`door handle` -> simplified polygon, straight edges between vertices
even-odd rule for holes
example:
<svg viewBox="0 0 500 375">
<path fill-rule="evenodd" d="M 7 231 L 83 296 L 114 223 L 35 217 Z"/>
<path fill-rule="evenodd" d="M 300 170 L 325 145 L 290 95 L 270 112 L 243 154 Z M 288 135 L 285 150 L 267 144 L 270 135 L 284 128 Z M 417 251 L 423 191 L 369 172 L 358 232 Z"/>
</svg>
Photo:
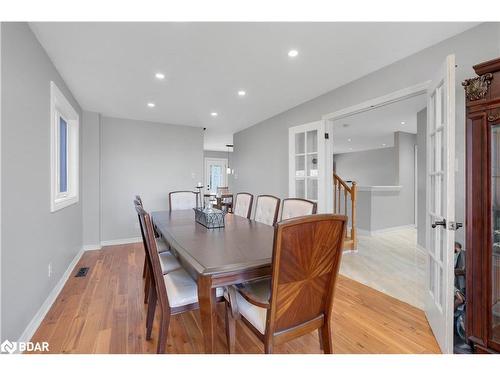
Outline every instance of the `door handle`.
<svg viewBox="0 0 500 375">
<path fill-rule="evenodd" d="M 431 224 L 432 228 L 436 228 L 438 226 L 442 226 L 446 228 L 446 219 L 441 220 L 443 221 L 435 221 L 432 225 Z"/>
</svg>

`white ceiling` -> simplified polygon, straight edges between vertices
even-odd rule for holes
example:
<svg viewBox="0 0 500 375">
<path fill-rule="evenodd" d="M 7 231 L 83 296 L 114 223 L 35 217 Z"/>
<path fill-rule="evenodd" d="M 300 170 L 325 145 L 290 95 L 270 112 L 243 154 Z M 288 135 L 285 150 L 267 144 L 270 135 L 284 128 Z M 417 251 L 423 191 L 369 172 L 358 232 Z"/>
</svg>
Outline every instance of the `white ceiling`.
<svg viewBox="0 0 500 375">
<path fill-rule="evenodd" d="M 412 98 L 403 100 L 381 107 L 373 109 L 334 121 L 334 128 L 333 137 L 335 154 L 369 150 L 394 146 L 394 132 L 399 131 L 417 134 L 417 121 L 416 116 L 419 111 L 426 107 L 426 95 L 419 95 Z M 405 122 L 404 126 L 401 122 Z"/>
<path fill-rule="evenodd" d="M 472 27 L 477 23 L 215 23 L 45 23 L 35 22 L 31 27 L 80 104 L 84 109 L 110 116 L 202 127 L 206 127 L 205 149 L 225 150 L 225 144 L 232 143 L 233 133 L 259 122 Z M 154 78 L 155 72 L 163 72 L 167 77 L 161 82 Z M 289 58 L 287 52 L 293 48 L 300 52 L 296 58 Z M 246 97 L 238 97 L 237 92 L 243 88 L 247 93 Z M 149 100 L 156 104 L 155 108 L 146 107 Z M 209 115 L 214 111 L 220 114 L 215 119 Z"/>
</svg>

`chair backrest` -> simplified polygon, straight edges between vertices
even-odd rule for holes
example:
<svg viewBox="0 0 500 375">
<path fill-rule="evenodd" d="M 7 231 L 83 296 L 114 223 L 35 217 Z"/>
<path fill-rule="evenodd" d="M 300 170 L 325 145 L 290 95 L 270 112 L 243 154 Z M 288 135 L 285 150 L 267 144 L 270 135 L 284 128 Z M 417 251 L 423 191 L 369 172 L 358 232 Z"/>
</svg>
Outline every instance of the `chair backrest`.
<svg viewBox="0 0 500 375">
<path fill-rule="evenodd" d="M 157 295 L 161 313 L 165 315 L 170 315 L 170 308 L 159 257 L 152 224 L 150 216 L 140 205 L 136 205 L 135 208 L 139 216 L 140 224 L 144 230 L 144 234 L 148 268 L 153 278 L 153 286 Z"/>
<path fill-rule="evenodd" d="M 141 236 L 143 241 L 144 249 L 146 253 L 146 257 L 147 255 L 147 251 L 146 247 L 147 247 L 144 229 L 142 223 L 142 222 L 140 217 L 138 213 L 139 227 L 141 232 Z M 142 200 L 141 199 L 137 194 L 134 200 L 134 206 L 136 209 L 137 211 L 137 207 L 143 208 Z"/>
<path fill-rule="evenodd" d="M 138 195 L 135 196 L 135 201 L 137 201 L 143 208 L 143 203 L 142 198 Z"/>
<path fill-rule="evenodd" d="M 233 213 L 236 215 L 244 217 L 250 219 L 251 212 L 253 201 L 253 195 L 249 193 L 242 192 L 237 194 L 236 193 L 235 205 L 234 203 Z"/>
<path fill-rule="evenodd" d="M 312 201 L 300 198 L 287 198 L 283 200 L 281 214 L 281 220 L 284 220 L 301 216 L 316 214 L 317 210 L 317 203 Z"/>
<path fill-rule="evenodd" d="M 280 203 L 280 199 L 274 196 L 270 195 L 258 195 L 256 202 L 255 215 L 254 220 L 269 225 L 275 225 L 277 220 Z"/>
<path fill-rule="evenodd" d="M 182 210 L 189 209 L 197 207 L 197 193 L 192 191 L 175 191 L 169 193 L 169 211 L 176 210 Z"/>
<path fill-rule="evenodd" d="M 276 225 L 273 249 L 272 278 L 272 289 L 266 331 L 271 335 L 302 325 L 304 327 L 319 320 L 321 324 L 331 317 L 334 290 L 341 258 L 347 218 L 344 216 L 328 214 L 321 214 L 301 217 L 280 222 Z"/>
</svg>

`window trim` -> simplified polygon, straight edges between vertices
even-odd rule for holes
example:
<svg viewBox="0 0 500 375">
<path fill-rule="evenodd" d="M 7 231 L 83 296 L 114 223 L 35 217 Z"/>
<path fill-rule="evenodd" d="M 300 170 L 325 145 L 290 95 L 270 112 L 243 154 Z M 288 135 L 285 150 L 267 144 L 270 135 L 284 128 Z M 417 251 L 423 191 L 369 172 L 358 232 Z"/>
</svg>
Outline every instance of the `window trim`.
<svg viewBox="0 0 500 375">
<path fill-rule="evenodd" d="M 50 205 L 51 213 L 79 202 L 79 115 L 59 89 L 54 82 L 50 81 L 50 132 L 51 142 L 50 151 L 51 173 L 51 198 Z M 59 158 L 60 139 L 59 137 L 60 129 L 59 118 L 61 117 L 67 122 L 67 146 L 68 150 L 67 161 L 67 191 L 62 193 L 58 190 L 60 186 L 59 181 L 60 177 Z"/>
</svg>

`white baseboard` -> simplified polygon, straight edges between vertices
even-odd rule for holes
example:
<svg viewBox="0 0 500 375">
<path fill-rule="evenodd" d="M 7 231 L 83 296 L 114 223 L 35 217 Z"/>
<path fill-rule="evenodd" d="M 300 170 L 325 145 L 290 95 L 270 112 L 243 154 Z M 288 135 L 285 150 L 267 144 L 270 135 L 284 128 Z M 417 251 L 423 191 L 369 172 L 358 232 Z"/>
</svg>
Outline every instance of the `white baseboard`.
<svg viewBox="0 0 500 375">
<path fill-rule="evenodd" d="M 80 251 L 76 255 L 71 262 L 62 276 L 48 296 L 42 305 L 19 338 L 17 342 L 26 342 L 30 341 L 33 336 L 41 323 L 50 309 L 72 273 L 73 270 L 82 256 L 84 252 L 83 246 Z"/>
<path fill-rule="evenodd" d="M 408 229 L 414 229 L 417 227 L 413 224 L 409 224 L 409 225 L 398 226 L 381 229 L 380 230 L 370 231 L 358 228 L 357 231 L 359 235 L 370 236 L 374 236 L 385 233 L 399 230 Z"/>
<path fill-rule="evenodd" d="M 83 248 L 84 251 L 99 250 L 103 247 L 99 244 L 92 244 L 94 245 L 90 244 L 92 245 L 84 245 Z"/>
<path fill-rule="evenodd" d="M 108 246 L 118 245 L 127 244 L 133 243 L 142 242 L 142 238 L 140 237 L 131 237 L 133 238 L 129 238 L 119 239 L 113 240 L 101 241 L 101 247 Z"/>
</svg>

